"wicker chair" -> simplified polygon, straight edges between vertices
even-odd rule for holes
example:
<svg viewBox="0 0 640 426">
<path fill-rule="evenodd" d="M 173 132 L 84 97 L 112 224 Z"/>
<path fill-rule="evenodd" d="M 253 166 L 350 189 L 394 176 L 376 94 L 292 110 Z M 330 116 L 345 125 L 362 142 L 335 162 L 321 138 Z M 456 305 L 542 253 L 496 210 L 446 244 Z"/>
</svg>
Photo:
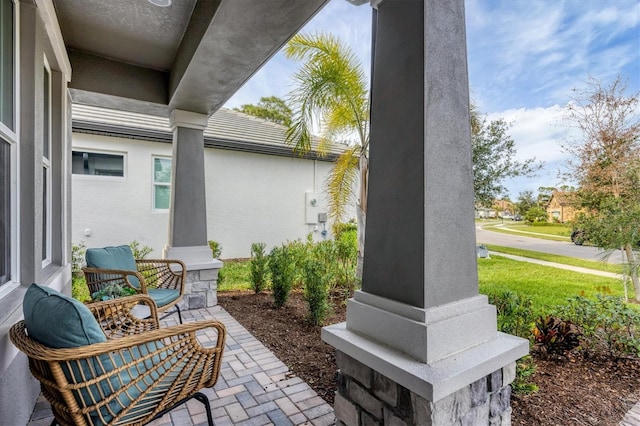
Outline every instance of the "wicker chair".
<svg viewBox="0 0 640 426">
<path fill-rule="evenodd" d="M 142 425 L 160 417 L 193 397 L 205 405 L 209 425 L 213 426 L 209 400 L 199 389 L 214 386 L 218 378 L 226 334 L 225 326 L 216 321 L 200 321 L 159 329 L 156 306 L 152 299 L 143 294 L 87 305 L 107 337 L 106 342 L 80 347 L 57 349 L 48 347 L 29 337 L 24 321 L 19 322 L 10 329 L 10 338 L 14 345 L 28 356 L 31 373 L 40 381 L 43 394 L 50 403 L 57 423 L 61 425 Z M 196 333 L 209 329 L 218 335 L 214 347 L 204 347 L 197 341 Z M 140 319 L 134 312 L 140 305 L 146 305 L 148 318 Z"/>
<path fill-rule="evenodd" d="M 156 302 L 159 312 L 164 312 L 173 307 L 177 310 L 179 321 L 182 325 L 182 317 L 178 304 L 183 297 L 186 280 L 186 266 L 182 261 L 162 259 L 134 259 L 133 254 L 129 246 L 97 248 L 88 249 L 86 253 L 87 267 L 83 268 L 86 282 L 89 289 L 89 294 L 93 294 L 108 286 L 115 284 L 132 288 L 140 294 L 147 294 Z"/>
</svg>

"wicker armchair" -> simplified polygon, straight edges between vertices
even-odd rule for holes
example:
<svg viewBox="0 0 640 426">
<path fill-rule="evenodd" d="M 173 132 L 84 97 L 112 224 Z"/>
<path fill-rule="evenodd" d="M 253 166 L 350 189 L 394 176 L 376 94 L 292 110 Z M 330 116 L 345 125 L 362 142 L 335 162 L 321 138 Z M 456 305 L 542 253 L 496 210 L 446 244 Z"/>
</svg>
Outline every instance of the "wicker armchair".
<svg viewBox="0 0 640 426">
<path fill-rule="evenodd" d="M 210 404 L 207 397 L 198 391 L 203 388 L 214 386 L 218 378 L 226 334 L 224 325 L 216 321 L 201 321 L 159 329 L 155 303 L 147 296 L 137 295 L 88 305 L 107 337 L 107 341 L 82 347 L 58 349 L 48 347 L 29 337 L 24 321 L 19 322 L 10 329 L 10 338 L 14 345 L 28 356 L 31 373 L 40 381 L 43 394 L 50 403 L 57 423 L 61 425 L 141 425 L 161 416 L 190 399 L 194 398 L 205 404 L 209 425 L 213 426 Z M 217 337 L 214 347 L 204 347 L 197 341 L 196 332 L 212 328 Z M 148 319 L 139 319 L 134 312 L 141 304 L 147 307 Z"/>
<path fill-rule="evenodd" d="M 175 306 L 181 325 L 182 317 L 178 304 L 183 297 L 186 280 L 186 266 L 182 261 L 162 259 L 134 259 L 133 254 L 129 246 L 121 246 L 117 247 L 109 247 L 88 249 L 86 253 L 87 266 L 83 270 L 90 295 L 114 284 L 133 288 L 137 293 L 149 295 L 156 303 L 158 307 L 158 311 L 162 313 Z"/>
</svg>

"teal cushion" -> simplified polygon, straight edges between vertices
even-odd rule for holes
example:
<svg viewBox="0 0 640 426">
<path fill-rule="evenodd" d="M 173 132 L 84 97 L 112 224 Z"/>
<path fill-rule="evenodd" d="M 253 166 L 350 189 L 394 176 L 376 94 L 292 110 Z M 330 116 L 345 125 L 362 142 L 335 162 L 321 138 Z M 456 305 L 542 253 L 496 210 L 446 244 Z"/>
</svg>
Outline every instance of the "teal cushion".
<svg viewBox="0 0 640 426">
<path fill-rule="evenodd" d="M 178 290 L 168 289 L 158 289 L 148 288 L 147 290 L 148 294 L 154 301 L 158 307 L 161 307 L 176 300 L 180 296 L 180 292 Z"/>
<path fill-rule="evenodd" d="M 87 267 L 90 267 L 104 269 L 111 269 L 133 271 L 137 271 L 136 263 L 131 248 L 127 245 L 99 248 L 93 248 L 87 249 L 85 254 Z M 138 287 L 140 286 L 139 281 L 135 276 L 128 276 L 129 281 L 133 286 Z"/>
<path fill-rule="evenodd" d="M 23 303 L 23 310 L 26 327 L 30 337 L 44 345 L 53 348 L 63 348 L 78 347 L 107 341 L 106 337 L 95 318 L 87 307 L 82 303 L 53 289 L 36 284 L 32 284 L 26 292 Z"/>
<path fill-rule="evenodd" d="M 100 417 L 108 423 L 126 407 L 132 410 L 121 420 L 123 423 L 148 414 L 154 409 L 168 391 L 176 378 L 174 374 L 166 375 L 163 381 L 159 379 L 174 365 L 184 366 L 188 361 L 180 362 L 174 355 L 172 346 L 166 347 L 162 341 L 155 341 L 140 345 L 112 354 L 112 358 L 102 355 L 98 357 L 100 362 L 95 364 L 96 377 L 101 374 L 126 365 L 130 366 L 108 380 L 103 380 L 99 382 L 105 395 L 109 396 L 113 392 L 123 389 L 114 400 L 100 410 L 101 416 L 94 412 L 90 414 L 94 424 L 103 424 Z M 133 401 L 150 387 L 153 389 L 136 407 L 131 407 Z M 141 360 L 142 357 L 159 350 L 151 359 Z M 138 381 L 138 377 L 148 371 L 152 372 L 149 376 Z M 136 383 L 125 391 L 124 389 L 131 381 Z M 130 364 L 132 360 L 136 361 Z"/>
</svg>

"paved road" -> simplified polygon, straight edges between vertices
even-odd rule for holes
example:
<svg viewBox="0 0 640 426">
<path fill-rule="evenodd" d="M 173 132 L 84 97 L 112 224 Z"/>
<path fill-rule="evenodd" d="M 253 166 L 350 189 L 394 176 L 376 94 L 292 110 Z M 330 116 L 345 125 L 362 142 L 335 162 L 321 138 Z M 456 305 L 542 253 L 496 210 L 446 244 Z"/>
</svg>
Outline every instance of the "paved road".
<svg viewBox="0 0 640 426">
<path fill-rule="evenodd" d="M 515 235 L 483 230 L 479 224 L 476 227 L 476 238 L 478 244 L 490 244 L 522 249 L 591 260 L 598 261 L 602 258 L 603 252 L 597 248 L 585 246 L 578 246 L 570 242 L 564 242 L 547 240 L 529 237 L 524 235 Z M 620 250 L 609 258 L 609 263 L 622 263 L 622 256 Z"/>
</svg>

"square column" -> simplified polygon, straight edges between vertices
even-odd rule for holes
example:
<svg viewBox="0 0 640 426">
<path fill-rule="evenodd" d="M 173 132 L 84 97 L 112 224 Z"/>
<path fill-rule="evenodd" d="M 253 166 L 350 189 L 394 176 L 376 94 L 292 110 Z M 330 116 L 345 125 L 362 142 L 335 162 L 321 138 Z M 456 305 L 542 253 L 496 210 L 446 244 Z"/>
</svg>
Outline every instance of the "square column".
<svg viewBox="0 0 640 426">
<path fill-rule="evenodd" d="M 374 5 L 374 43 L 371 100 L 371 139 L 368 204 L 362 289 L 348 302 L 346 323 L 324 327 L 322 338 L 341 352 L 432 404 L 429 409 L 438 413 L 438 402 L 507 366 L 528 352 L 528 341 L 497 332 L 495 307 L 478 290 L 466 48 L 464 0 L 375 0 Z M 437 413 L 433 415 L 433 425 L 439 424 Z"/>
<path fill-rule="evenodd" d="M 184 299 L 180 306 L 183 310 L 217 305 L 217 280 L 218 270 L 224 265 L 219 260 L 213 259 L 211 250 L 207 243 L 206 189 L 204 163 L 204 130 L 208 122 L 208 115 L 187 111 L 173 110 L 170 116 L 170 123 L 173 133 L 172 175 L 168 245 L 164 249 L 164 258 L 181 260 L 186 263 L 188 281 Z"/>
</svg>

